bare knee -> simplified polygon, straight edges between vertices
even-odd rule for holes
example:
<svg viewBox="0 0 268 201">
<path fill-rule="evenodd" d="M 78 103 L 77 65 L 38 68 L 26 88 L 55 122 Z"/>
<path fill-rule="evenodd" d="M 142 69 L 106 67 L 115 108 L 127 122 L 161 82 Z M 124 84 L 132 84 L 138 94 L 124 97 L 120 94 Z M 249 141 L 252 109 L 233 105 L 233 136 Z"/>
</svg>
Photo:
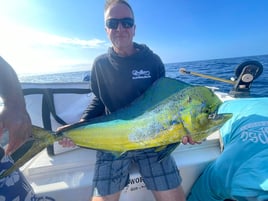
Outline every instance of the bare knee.
<svg viewBox="0 0 268 201">
<path fill-rule="evenodd" d="M 162 191 L 152 191 L 152 193 L 153 193 L 156 200 L 157 201 L 184 201 L 186 200 L 184 192 L 182 186 L 180 186 L 178 187 L 173 189 Z"/>
<path fill-rule="evenodd" d="M 100 196 L 102 197 L 98 196 L 95 196 L 91 198 L 91 201 L 118 201 L 120 196 L 120 192 L 117 193 L 105 196 Z"/>
</svg>

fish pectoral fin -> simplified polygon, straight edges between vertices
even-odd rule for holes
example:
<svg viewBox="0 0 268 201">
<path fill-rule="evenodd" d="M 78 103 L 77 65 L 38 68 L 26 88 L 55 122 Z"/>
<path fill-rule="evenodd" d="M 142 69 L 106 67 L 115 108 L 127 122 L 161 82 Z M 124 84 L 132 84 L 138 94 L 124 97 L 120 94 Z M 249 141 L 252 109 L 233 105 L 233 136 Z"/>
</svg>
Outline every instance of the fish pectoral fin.
<svg viewBox="0 0 268 201">
<path fill-rule="evenodd" d="M 161 151 L 163 152 L 159 155 L 158 160 L 160 162 L 169 155 L 173 152 L 180 143 L 180 142 L 176 143 L 175 143 L 163 146 L 156 148 L 155 152 L 156 151 Z"/>
<path fill-rule="evenodd" d="M 126 154 L 126 151 L 122 152 L 120 152 L 112 151 L 114 152 L 110 151 L 111 154 L 115 156 L 116 159 L 123 155 L 125 152 Z"/>
<path fill-rule="evenodd" d="M 159 152 L 163 150 L 168 146 L 166 145 L 162 145 L 164 146 L 160 146 L 155 148 L 155 152 Z"/>
</svg>

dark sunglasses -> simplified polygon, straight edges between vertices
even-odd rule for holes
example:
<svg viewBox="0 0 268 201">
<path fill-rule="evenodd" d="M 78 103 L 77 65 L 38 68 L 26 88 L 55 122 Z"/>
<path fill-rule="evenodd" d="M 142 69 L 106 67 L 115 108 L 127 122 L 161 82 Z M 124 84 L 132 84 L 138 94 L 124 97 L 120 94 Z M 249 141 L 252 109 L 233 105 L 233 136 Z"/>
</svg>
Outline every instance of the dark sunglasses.
<svg viewBox="0 0 268 201">
<path fill-rule="evenodd" d="M 115 18 L 109 18 L 111 19 L 107 19 L 106 22 L 106 27 L 110 29 L 117 29 L 119 24 L 120 22 L 122 26 L 122 27 L 126 29 L 133 27 L 134 23 L 134 19 L 132 18 L 123 18 L 119 19 Z"/>
</svg>

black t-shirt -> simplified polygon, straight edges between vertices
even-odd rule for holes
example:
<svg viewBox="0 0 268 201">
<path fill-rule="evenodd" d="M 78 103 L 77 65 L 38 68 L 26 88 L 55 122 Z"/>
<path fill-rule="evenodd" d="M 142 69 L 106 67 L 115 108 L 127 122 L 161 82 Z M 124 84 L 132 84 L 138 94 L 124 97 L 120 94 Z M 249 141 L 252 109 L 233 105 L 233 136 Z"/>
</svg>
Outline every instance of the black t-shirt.
<svg viewBox="0 0 268 201">
<path fill-rule="evenodd" d="M 114 51 L 113 48 L 109 48 L 108 53 L 102 55 L 96 58 L 93 65 L 91 76 L 91 88 L 95 96 L 95 97 L 83 114 L 82 119 L 90 119 L 101 115 L 105 113 L 108 114 L 126 106 L 129 104 L 142 94 L 151 86 L 153 82 L 160 78 L 165 76 L 165 68 L 159 56 L 155 54 L 145 45 L 134 43 L 134 47 L 138 50 L 135 54 L 125 57 L 118 56 Z"/>
</svg>

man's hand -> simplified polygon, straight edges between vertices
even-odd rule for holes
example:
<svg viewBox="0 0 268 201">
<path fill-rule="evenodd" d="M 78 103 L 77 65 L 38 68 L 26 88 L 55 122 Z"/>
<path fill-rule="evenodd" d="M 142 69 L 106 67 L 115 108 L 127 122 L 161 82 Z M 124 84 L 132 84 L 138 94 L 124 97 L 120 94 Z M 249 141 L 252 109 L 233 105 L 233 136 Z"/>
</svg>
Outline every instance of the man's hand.
<svg viewBox="0 0 268 201">
<path fill-rule="evenodd" d="M 198 142 L 192 141 L 194 140 L 190 137 L 192 136 L 184 136 L 182 139 L 182 143 L 185 144 L 189 143 L 189 144 L 193 145 L 195 144 L 199 144 L 202 142 Z"/>
<path fill-rule="evenodd" d="M 73 147 L 77 146 L 75 144 L 71 139 L 67 138 L 64 138 L 58 141 L 58 143 L 64 147 Z M 57 127 L 57 132 L 59 132 L 63 129 L 70 126 L 71 125 L 65 125 L 63 126 L 62 126 L 58 128 Z"/>
<path fill-rule="evenodd" d="M 14 108 L 4 108 L 2 112 L 0 114 L 0 136 L 3 134 L 4 130 L 8 130 L 9 134 L 9 143 L 5 151 L 7 155 L 12 153 L 28 139 L 32 134 L 32 126 L 31 121 L 29 115 L 26 110 L 20 111 L 16 111 L 16 109 Z"/>
</svg>

